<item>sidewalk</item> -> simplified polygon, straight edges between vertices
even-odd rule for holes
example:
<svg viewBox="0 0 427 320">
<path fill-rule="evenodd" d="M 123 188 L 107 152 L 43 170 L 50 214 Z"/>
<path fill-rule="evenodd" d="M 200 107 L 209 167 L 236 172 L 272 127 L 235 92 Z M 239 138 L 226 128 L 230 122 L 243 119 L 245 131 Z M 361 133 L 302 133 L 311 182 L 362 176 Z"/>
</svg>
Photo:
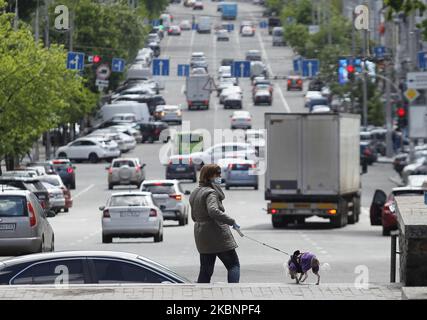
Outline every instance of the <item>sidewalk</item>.
<svg viewBox="0 0 427 320">
<path fill-rule="evenodd" d="M 399 300 L 403 298 L 400 284 L 371 284 L 366 288 L 356 288 L 354 284 L 321 284 L 317 286 L 313 284 L 302 285 L 279 283 L 234 284 L 220 283 L 213 284 L 182 284 L 114 285 L 105 286 L 93 285 L 84 286 L 72 285 L 67 288 L 60 286 L 5 286 L 0 288 L 0 300 L 85 300 L 216 300 Z"/>
</svg>

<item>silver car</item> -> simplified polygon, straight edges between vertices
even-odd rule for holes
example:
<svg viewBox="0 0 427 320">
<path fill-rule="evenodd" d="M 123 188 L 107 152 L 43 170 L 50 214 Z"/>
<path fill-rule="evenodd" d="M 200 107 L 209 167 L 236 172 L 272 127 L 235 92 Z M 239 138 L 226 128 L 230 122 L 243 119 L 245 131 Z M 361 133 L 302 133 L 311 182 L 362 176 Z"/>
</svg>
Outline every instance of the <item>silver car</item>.
<svg viewBox="0 0 427 320">
<path fill-rule="evenodd" d="M 256 170 L 255 162 L 251 160 L 242 160 L 235 163 L 230 164 L 226 172 L 226 177 L 225 181 L 226 185 L 225 187 L 227 191 L 232 187 L 236 187 L 243 186 L 247 187 L 249 186 L 254 187 L 255 190 L 258 190 L 258 176 Z"/>
<path fill-rule="evenodd" d="M 66 202 L 63 190 L 59 187 L 58 187 L 47 181 L 45 181 L 41 180 L 41 182 L 46 189 L 48 190 L 49 194 L 49 200 L 51 207 L 52 210 L 57 214 L 63 209 L 65 210 L 66 206 Z"/>
<path fill-rule="evenodd" d="M 54 234 L 45 214 L 45 212 L 36 196 L 32 192 L 24 190 L 18 190 L 12 187 L 7 188 L 3 186 L 0 190 L 0 255 L 18 255 L 18 254 L 54 251 Z"/>
<path fill-rule="evenodd" d="M 148 192 L 125 192 L 121 193 L 114 193 L 107 202 L 107 205 L 99 208 L 103 212 L 102 219 L 102 243 L 111 243 L 114 237 L 126 238 L 147 237 L 154 237 L 154 242 L 159 242 L 163 241 L 163 217 L 161 209 L 156 206 L 152 198 L 152 194 Z"/>
<path fill-rule="evenodd" d="M 141 164 L 139 158 L 117 158 L 112 161 L 111 166 L 105 167 L 108 171 L 108 187 L 111 191 L 115 185 L 136 185 L 138 188 L 145 179 L 145 169 L 144 171 L 145 164 Z"/>
<path fill-rule="evenodd" d="M 188 224 L 188 219 L 190 208 L 186 195 L 190 195 L 190 191 L 182 191 L 180 182 L 177 180 L 145 180 L 141 186 L 141 191 L 151 192 L 156 205 L 162 208 L 164 220 L 178 220 L 180 226 Z"/>
<path fill-rule="evenodd" d="M 182 112 L 180 106 L 174 105 L 163 105 L 160 114 L 160 119 L 161 121 L 169 123 L 170 122 L 174 122 L 180 124 L 182 123 Z"/>
</svg>

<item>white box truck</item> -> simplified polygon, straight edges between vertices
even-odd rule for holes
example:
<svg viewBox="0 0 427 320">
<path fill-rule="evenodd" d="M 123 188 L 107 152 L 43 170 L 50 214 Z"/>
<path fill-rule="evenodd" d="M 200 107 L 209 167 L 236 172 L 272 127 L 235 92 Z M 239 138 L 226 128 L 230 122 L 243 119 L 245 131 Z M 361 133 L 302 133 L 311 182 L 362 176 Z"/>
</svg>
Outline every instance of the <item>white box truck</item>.
<svg viewBox="0 0 427 320">
<path fill-rule="evenodd" d="M 281 227 L 293 222 L 304 223 L 306 218 L 313 216 L 319 216 L 330 220 L 330 224 L 334 227 L 342 227 L 349 223 L 353 224 L 359 221 L 361 192 L 359 131 L 360 125 L 360 116 L 352 114 L 299 114 L 265 113 L 265 128 L 267 133 L 266 154 L 267 169 L 265 176 L 265 199 L 269 201 L 267 213 L 271 214 L 273 227 Z"/>
<path fill-rule="evenodd" d="M 209 109 L 210 99 L 212 87 L 213 82 L 211 78 L 208 74 L 202 75 L 191 75 L 186 78 L 186 87 L 185 91 L 188 108 L 188 110 L 194 109 L 198 109 L 202 108 Z"/>
<path fill-rule="evenodd" d="M 150 122 L 151 118 L 148 107 L 146 103 L 141 103 L 130 101 L 126 101 L 117 103 L 109 104 L 104 104 L 100 110 L 100 116 L 102 117 L 102 121 L 107 121 L 113 118 L 117 114 L 130 113 L 134 114 L 138 122 Z"/>
</svg>

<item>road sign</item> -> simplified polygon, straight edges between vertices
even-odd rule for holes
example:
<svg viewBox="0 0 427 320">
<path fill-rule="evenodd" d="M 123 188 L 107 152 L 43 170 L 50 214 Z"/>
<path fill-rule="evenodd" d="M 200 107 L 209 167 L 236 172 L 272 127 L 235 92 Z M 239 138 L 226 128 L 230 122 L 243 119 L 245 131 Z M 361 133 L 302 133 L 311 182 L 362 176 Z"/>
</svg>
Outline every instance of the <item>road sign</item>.
<svg viewBox="0 0 427 320">
<path fill-rule="evenodd" d="M 152 20 L 151 23 L 152 26 L 155 27 L 159 26 L 160 24 L 160 20 L 155 19 L 157 20 Z"/>
<path fill-rule="evenodd" d="M 232 32 L 234 29 L 234 24 L 228 24 L 227 23 L 226 28 L 228 32 Z"/>
<path fill-rule="evenodd" d="M 310 35 L 318 33 L 320 30 L 320 26 L 318 25 L 309 25 L 308 28 L 309 34 L 312 34 Z"/>
<path fill-rule="evenodd" d="M 233 77 L 239 78 L 240 77 L 250 77 L 250 70 L 251 64 L 250 66 L 250 61 L 234 61 L 234 63 L 232 67 L 232 71 Z"/>
<path fill-rule="evenodd" d="M 378 46 L 374 48 L 375 57 L 378 58 L 383 58 L 386 51 L 386 48 L 383 46 Z"/>
<path fill-rule="evenodd" d="M 83 70 L 84 68 L 85 53 L 75 52 L 68 52 L 67 57 L 67 69 L 78 70 Z"/>
<path fill-rule="evenodd" d="M 109 78 L 111 74 L 111 70 L 109 66 L 107 64 L 103 64 L 99 66 L 96 71 L 97 77 L 97 78 L 101 80 L 105 80 Z"/>
<path fill-rule="evenodd" d="M 427 89 L 427 72 L 408 72 L 407 75 L 407 86 L 408 88 L 417 89 Z"/>
<path fill-rule="evenodd" d="M 169 76 L 169 60 L 167 59 L 154 59 L 152 63 L 153 69 L 152 73 L 153 73 L 154 76 Z"/>
<path fill-rule="evenodd" d="M 414 101 L 419 97 L 420 93 L 415 89 L 409 88 L 404 92 L 404 96 L 406 97 L 409 102 L 413 102 Z"/>
<path fill-rule="evenodd" d="M 294 59 L 293 60 L 293 64 L 294 72 L 297 74 L 301 74 L 302 68 L 302 62 L 303 58 L 302 57 L 298 57 Z"/>
<path fill-rule="evenodd" d="M 348 61 L 347 58 L 343 58 L 339 59 L 339 66 L 338 70 L 339 84 L 344 84 L 348 82 L 348 73 L 347 69 L 348 65 Z"/>
<path fill-rule="evenodd" d="M 409 106 L 409 112 L 408 116 L 409 124 L 409 137 L 415 139 L 423 139 L 427 138 L 427 106 L 419 105 Z"/>
<path fill-rule="evenodd" d="M 418 64 L 418 68 L 424 70 L 426 70 L 427 68 L 427 52 L 425 51 L 420 51 L 422 52 L 418 52 L 418 58 L 417 60 Z"/>
<path fill-rule="evenodd" d="M 316 76 L 319 71 L 319 60 L 317 59 L 305 59 L 303 60 L 302 61 L 302 76 L 305 77 L 312 77 Z"/>
<path fill-rule="evenodd" d="M 268 28 L 268 22 L 266 21 L 260 21 L 259 26 L 261 29 L 265 29 Z"/>
<path fill-rule="evenodd" d="M 194 23 L 192 25 L 192 30 L 197 30 L 198 28 L 198 24 Z"/>
<path fill-rule="evenodd" d="M 125 64 L 125 60 L 120 58 L 113 58 L 112 61 L 112 72 L 120 72 L 120 73 L 124 72 Z"/>
<path fill-rule="evenodd" d="M 188 77 L 190 73 L 190 65 L 186 64 L 178 64 L 177 75 L 181 77 Z"/>
<path fill-rule="evenodd" d="M 108 87 L 109 83 L 109 81 L 107 80 L 96 79 L 95 85 L 97 86 Z"/>
</svg>

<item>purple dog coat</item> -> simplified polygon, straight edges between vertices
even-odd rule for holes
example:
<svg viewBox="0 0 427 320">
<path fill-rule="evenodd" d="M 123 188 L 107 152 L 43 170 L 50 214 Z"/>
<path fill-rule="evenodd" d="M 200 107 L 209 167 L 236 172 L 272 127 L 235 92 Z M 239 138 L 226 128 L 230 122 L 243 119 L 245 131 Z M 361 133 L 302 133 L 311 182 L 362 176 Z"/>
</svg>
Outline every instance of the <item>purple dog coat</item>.
<svg viewBox="0 0 427 320">
<path fill-rule="evenodd" d="M 304 273 L 308 271 L 312 268 L 311 263 L 312 259 L 315 258 L 315 255 L 311 253 L 307 252 L 305 253 L 303 253 L 300 258 L 300 262 L 303 272 Z M 313 272 L 318 272 L 318 268 L 317 266 L 313 268 Z"/>
</svg>

